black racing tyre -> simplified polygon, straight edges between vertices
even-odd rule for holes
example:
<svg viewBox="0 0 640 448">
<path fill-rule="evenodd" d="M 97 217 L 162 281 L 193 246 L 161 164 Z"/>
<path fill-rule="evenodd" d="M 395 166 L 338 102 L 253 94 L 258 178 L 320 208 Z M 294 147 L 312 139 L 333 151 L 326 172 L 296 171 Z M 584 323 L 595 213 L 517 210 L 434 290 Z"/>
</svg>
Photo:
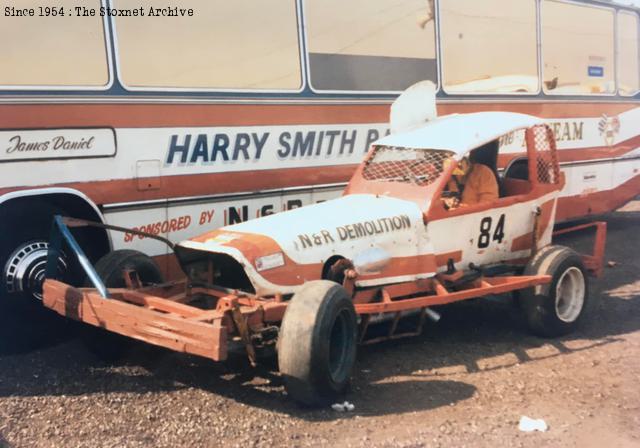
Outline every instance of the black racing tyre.
<svg viewBox="0 0 640 448">
<path fill-rule="evenodd" d="M 525 267 L 525 269 L 531 267 L 534 270 L 529 272 L 535 272 L 536 267 L 535 266 L 539 265 L 540 261 L 546 257 L 551 251 L 555 251 L 559 250 L 563 248 L 563 246 L 553 245 L 547 245 L 536 252 L 534 256 Z M 522 310 L 524 309 L 523 304 L 522 306 L 523 297 L 527 296 L 525 293 L 526 290 L 515 290 L 511 292 L 512 302 L 517 309 Z M 522 270 L 522 275 L 525 275 L 524 270 Z"/>
<path fill-rule="evenodd" d="M 356 358 L 357 340 L 357 321 L 354 306 L 347 292 L 342 286 L 327 280 L 307 282 L 292 298 L 285 313 L 280 330 L 277 350 L 279 367 L 288 393 L 295 401 L 308 406 L 316 406 L 331 403 L 346 391 Z"/>
<path fill-rule="evenodd" d="M 123 274 L 124 269 L 135 270 L 138 274 L 139 278 L 143 285 L 163 283 L 163 275 L 154 260 L 141 252 L 133 250 L 116 250 L 105 255 L 95 264 L 95 270 L 107 288 L 122 288 L 126 286 Z M 89 351 L 104 361 L 110 363 L 116 362 L 124 358 L 131 350 L 135 341 L 125 336 L 92 326 L 87 326 L 83 340 Z M 88 279 L 86 286 L 92 286 Z"/>
<path fill-rule="evenodd" d="M 163 276 L 158 266 L 152 258 L 139 251 L 125 249 L 113 251 L 100 258 L 95 265 L 96 272 L 108 288 L 121 288 L 126 286 L 123 274 L 123 271 L 127 269 L 136 271 L 143 285 L 164 283 Z"/>
<path fill-rule="evenodd" d="M 549 275 L 553 278 L 550 283 L 529 288 L 520 292 L 520 302 L 530 329 L 534 334 L 545 337 L 554 337 L 563 335 L 573 332 L 584 318 L 589 308 L 589 290 L 587 272 L 580 256 L 572 250 L 566 247 L 551 245 L 542 249 L 530 260 L 522 275 Z"/>
</svg>

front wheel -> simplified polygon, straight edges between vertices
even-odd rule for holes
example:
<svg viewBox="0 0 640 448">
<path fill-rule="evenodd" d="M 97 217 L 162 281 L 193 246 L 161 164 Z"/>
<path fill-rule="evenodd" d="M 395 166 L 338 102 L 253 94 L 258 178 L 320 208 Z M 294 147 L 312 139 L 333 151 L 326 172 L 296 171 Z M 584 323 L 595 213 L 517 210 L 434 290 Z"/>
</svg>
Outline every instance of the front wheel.
<svg viewBox="0 0 640 448">
<path fill-rule="evenodd" d="M 585 316 L 589 301 L 587 276 L 585 267 L 579 255 L 572 250 L 562 246 L 549 246 L 542 249 L 529 263 L 525 269 L 524 275 L 549 275 L 553 278 L 549 284 L 536 286 L 523 291 L 521 295 L 521 304 L 526 316 L 530 329 L 537 335 L 551 337 L 564 335 L 574 331 Z"/>
<path fill-rule="evenodd" d="M 310 406 L 323 405 L 332 402 L 347 390 L 356 357 L 357 335 L 357 318 L 352 301 L 343 287 L 331 281 L 321 280 L 307 283 L 294 295 L 286 310 L 280 331 L 278 345 L 278 359 L 280 372 L 283 376 L 287 392 L 295 401 Z"/>
</svg>

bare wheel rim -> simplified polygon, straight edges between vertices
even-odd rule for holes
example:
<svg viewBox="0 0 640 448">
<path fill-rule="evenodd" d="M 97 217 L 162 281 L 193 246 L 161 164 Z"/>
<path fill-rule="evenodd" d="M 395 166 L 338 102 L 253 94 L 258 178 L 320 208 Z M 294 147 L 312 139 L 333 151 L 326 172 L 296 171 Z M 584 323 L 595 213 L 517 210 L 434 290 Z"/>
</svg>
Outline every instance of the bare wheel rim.
<svg viewBox="0 0 640 448">
<path fill-rule="evenodd" d="M 563 272 L 556 285 L 556 291 L 555 304 L 557 317 L 564 322 L 571 323 L 577 319 L 581 312 L 584 305 L 585 293 L 585 281 L 583 272 L 578 267 L 572 266 Z"/>
</svg>

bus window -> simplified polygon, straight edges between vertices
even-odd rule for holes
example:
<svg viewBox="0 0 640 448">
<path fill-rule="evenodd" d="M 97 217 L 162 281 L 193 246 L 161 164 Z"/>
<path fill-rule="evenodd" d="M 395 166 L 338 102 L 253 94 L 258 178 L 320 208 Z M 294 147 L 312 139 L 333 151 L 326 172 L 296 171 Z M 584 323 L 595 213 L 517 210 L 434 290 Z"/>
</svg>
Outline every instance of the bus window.
<svg viewBox="0 0 640 448">
<path fill-rule="evenodd" d="M 437 84 L 437 75 L 434 26 L 432 1 L 422 0 L 408 0 L 400 2 L 396 0 L 311 0 L 304 3 L 304 11 L 308 44 L 311 86 L 316 90 L 327 91 L 387 91 L 391 92 L 400 91 L 419 81 L 430 80 Z"/>
<path fill-rule="evenodd" d="M 0 59 L 2 66 L 0 73 L 0 85 L 12 88 L 22 88 L 45 87 L 49 88 L 82 87 L 105 87 L 109 82 L 109 72 L 106 41 L 103 18 L 98 15 L 91 17 L 76 17 L 72 12 L 74 7 L 78 5 L 77 0 L 60 0 L 55 3 L 55 7 L 47 7 L 48 12 L 55 15 L 46 16 L 44 3 L 33 0 L 17 2 L 8 0 L 0 0 L 0 43 Z M 33 10 L 33 16 L 12 16 L 6 12 L 14 6 L 20 10 L 24 8 Z M 87 0 L 81 5 L 98 10 L 100 6 L 100 0 Z"/>
<path fill-rule="evenodd" d="M 142 7 L 147 17 L 115 17 L 115 28 L 121 79 L 126 87 L 134 89 L 149 89 L 174 88 L 178 89 L 261 90 L 299 90 L 302 84 L 296 2 L 292 0 L 255 1 L 251 0 L 185 0 L 177 3 L 173 0 L 139 0 L 135 7 Z M 193 16 L 175 17 L 148 17 L 150 8 L 166 8 L 178 6 L 183 9 L 193 8 Z M 114 8 L 127 8 L 131 2 L 119 0 L 110 2 Z"/>
<path fill-rule="evenodd" d="M 618 15 L 618 63 L 617 67 L 618 71 L 618 88 L 621 95 L 628 96 L 632 96 L 640 90 L 640 69 L 639 65 L 640 51 L 638 44 L 639 39 L 638 32 L 638 15 L 620 11 Z"/>
<path fill-rule="evenodd" d="M 611 94 L 615 92 L 614 62 L 614 15 L 612 10 L 583 5 L 544 0 L 542 4 L 542 46 L 544 89 L 547 94 Z"/>
<path fill-rule="evenodd" d="M 440 25 L 444 89 L 447 93 L 468 94 L 491 93 L 503 94 L 516 93 L 537 93 L 539 89 L 537 55 L 536 0 L 448 0 L 440 3 Z"/>
</svg>

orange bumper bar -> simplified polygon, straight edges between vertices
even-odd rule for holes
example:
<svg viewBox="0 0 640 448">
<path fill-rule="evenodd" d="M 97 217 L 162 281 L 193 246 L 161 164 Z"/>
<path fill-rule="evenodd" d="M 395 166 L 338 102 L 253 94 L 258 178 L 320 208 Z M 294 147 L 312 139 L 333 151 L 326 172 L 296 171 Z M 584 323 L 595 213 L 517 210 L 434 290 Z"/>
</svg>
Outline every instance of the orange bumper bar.
<svg viewBox="0 0 640 448">
<path fill-rule="evenodd" d="M 105 299 L 94 289 L 79 289 L 48 278 L 44 283 L 43 305 L 61 315 L 132 338 L 176 351 L 197 355 L 218 361 L 227 359 L 227 339 L 228 331 L 223 322 L 224 313 L 213 311 L 207 311 L 166 299 L 128 290 L 111 289 L 112 299 Z"/>
</svg>

